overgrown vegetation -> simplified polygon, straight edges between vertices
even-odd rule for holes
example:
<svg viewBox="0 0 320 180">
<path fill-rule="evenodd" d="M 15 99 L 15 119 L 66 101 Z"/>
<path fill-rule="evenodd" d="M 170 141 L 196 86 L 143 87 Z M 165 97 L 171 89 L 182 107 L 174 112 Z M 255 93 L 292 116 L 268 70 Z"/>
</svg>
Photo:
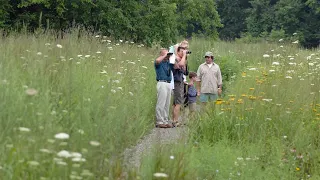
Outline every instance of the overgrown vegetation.
<svg viewBox="0 0 320 180">
<path fill-rule="evenodd" d="M 70 28 L 85 28 L 85 31 L 98 32 L 102 35 L 110 36 L 118 40 L 121 39 L 142 43 L 150 46 L 161 43 L 164 47 L 176 42 L 176 37 L 181 36 L 187 38 L 199 36 L 212 40 L 219 38 L 225 40 L 234 40 L 243 37 L 250 37 L 245 40 L 253 40 L 260 39 L 270 41 L 278 41 L 280 38 L 288 42 L 294 33 L 302 46 L 310 48 L 319 46 L 320 37 L 319 31 L 320 23 L 320 2 L 316 0 L 298 0 L 294 1 L 288 0 L 216 0 L 218 1 L 206 0 L 197 1 L 191 0 L 151 0 L 145 1 L 141 0 L 137 1 L 133 0 L 61 0 L 57 1 L 51 0 L 19 0 L 13 1 L 5 0 L 1 0 L 0 15 L 0 29 L 5 29 L 5 35 L 13 31 L 25 31 L 38 32 L 42 29 L 60 31 L 66 31 Z M 273 35 L 280 33 L 281 37 Z"/>
</svg>

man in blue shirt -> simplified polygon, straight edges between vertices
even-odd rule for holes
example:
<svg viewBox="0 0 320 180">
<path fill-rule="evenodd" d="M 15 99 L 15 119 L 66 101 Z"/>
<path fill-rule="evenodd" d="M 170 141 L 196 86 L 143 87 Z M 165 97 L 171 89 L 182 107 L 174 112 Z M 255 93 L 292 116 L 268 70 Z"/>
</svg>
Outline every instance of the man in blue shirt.
<svg viewBox="0 0 320 180">
<path fill-rule="evenodd" d="M 172 89 L 170 84 L 172 79 L 172 74 L 173 64 L 170 64 L 169 59 L 170 55 L 168 55 L 168 49 L 167 49 L 162 48 L 160 52 L 160 56 L 155 60 L 155 66 L 157 85 L 157 94 L 156 115 L 156 127 L 163 128 L 171 128 L 173 127 L 171 123 L 169 121 L 169 112 L 171 96 Z"/>
</svg>

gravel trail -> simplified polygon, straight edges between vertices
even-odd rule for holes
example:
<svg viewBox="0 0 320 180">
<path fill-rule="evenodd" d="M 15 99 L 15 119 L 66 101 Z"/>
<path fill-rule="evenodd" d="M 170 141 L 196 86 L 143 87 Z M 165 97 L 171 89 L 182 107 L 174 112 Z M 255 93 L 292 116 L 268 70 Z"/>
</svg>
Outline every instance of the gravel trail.
<svg viewBox="0 0 320 180">
<path fill-rule="evenodd" d="M 137 144 L 137 145 L 131 148 L 126 149 L 124 152 L 124 162 L 127 167 L 134 167 L 139 168 L 142 157 L 151 152 L 152 147 L 157 144 L 169 144 L 174 143 L 181 142 L 186 138 L 185 133 L 186 135 L 186 127 L 178 127 L 176 128 L 156 128 L 152 129 L 150 133 L 142 138 Z"/>
</svg>

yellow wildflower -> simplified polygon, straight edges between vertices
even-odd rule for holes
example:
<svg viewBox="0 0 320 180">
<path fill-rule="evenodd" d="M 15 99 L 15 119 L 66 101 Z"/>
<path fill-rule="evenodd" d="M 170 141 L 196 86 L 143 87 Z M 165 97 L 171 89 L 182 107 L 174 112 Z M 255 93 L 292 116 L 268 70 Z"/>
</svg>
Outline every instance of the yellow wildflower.
<svg viewBox="0 0 320 180">
<path fill-rule="evenodd" d="M 251 100 L 256 100 L 258 98 L 255 96 L 250 95 L 249 98 Z"/>
<path fill-rule="evenodd" d="M 242 94 L 241 97 L 246 97 L 247 95 L 246 94 Z"/>
<path fill-rule="evenodd" d="M 317 109 L 313 109 L 313 112 L 317 112 Z"/>
<path fill-rule="evenodd" d="M 234 96 L 233 98 L 229 98 L 229 101 L 234 101 L 235 100 Z"/>
<path fill-rule="evenodd" d="M 243 99 L 238 99 L 237 102 L 239 104 L 243 104 Z"/>
<path fill-rule="evenodd" d="M 296 167 L 296 171 L 300 171 L 300 168 L 298 167 Z"/>
<path fill-rule="evenodd" d="M 249 88 L 249 90 L 254 90 L 256 88 Z"/>
<path fill-rule="evenodd" d="M 217 99 L 215 103 L 215 104 L 220 105 L 221 105 L 223 101 L 221 100 L 223 99 Z"/>
<path fill-rule="evenodd" d="M 242 76 L 245 77 L 246 76 L 246 72 L 242 72 Z"/>
</svg>

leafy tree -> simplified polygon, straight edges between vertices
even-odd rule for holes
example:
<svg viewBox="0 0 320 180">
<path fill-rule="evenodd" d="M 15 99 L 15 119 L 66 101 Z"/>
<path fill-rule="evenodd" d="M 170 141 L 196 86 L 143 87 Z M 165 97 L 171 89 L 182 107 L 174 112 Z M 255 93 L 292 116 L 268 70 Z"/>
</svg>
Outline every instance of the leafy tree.
<svg viewBox="0 0 320 180">
<path fill-rule="evenodd" d="M 246 31 L 246 24 L 245 20 L 247 16 L 247 12 L 246 9 L 250 7 L 250 4 L 248 0 L 217 0 L 217 9 L 221 18 L 221 23 L 223 24 L 223 28 L 219 28 L 219 37 L 224 40 L 233 40 L 240 37 L 241 33 Z"/>
<path fill-rule="evenodd" d="M 257 37 L 261 35 L 264 32 L 270 32 L 273 28 L 273 23 L 275 18 L 274 13 L 274 9 L 273 5 L 276 1 L 264 0 L 252 0 L 254 1 L 250 1 L 252 7 L 248 9 L 248 17 L 246 18 L 247 26 L 247 30 L 253 37 Z"/>
<path fill-rule="evenodd" d="M 276 5 L 276 21 L 277 25 L 285 31 L 288 36 L 292 36 L 292 34 L 296 32 L 301 44 L 306 47 L 315 47 L 319 45 L 320 39 L 320 28 L 319 30 L 320 24 L 320 4 L 315 1 L 311 0 L 306 1 L 302 0 L 280 0 Z"/>
<path fill-rule="evenodd" d="M 11 5 L 9 4 L 9 0 L 0 0 L 0 5 L 1 3 L 0 10 L 0 28 L 5 28 L 9 25 L 7 24 L 9 21 L 9 16 L 11 9 Z"/>
<path fill-rule="evenodd" d="M 207 36 L 214 38 L 218 38 L 218 28 L 222 26 L 215 2 L 216 1 L 208 0 L 197 1 L 193 0 L 176 0 L 177 6 L 177 10 L 178 18 L 177 23 L 179 34 L 186 37 L 189 37 L 195 34 Z"/>
</svg>

